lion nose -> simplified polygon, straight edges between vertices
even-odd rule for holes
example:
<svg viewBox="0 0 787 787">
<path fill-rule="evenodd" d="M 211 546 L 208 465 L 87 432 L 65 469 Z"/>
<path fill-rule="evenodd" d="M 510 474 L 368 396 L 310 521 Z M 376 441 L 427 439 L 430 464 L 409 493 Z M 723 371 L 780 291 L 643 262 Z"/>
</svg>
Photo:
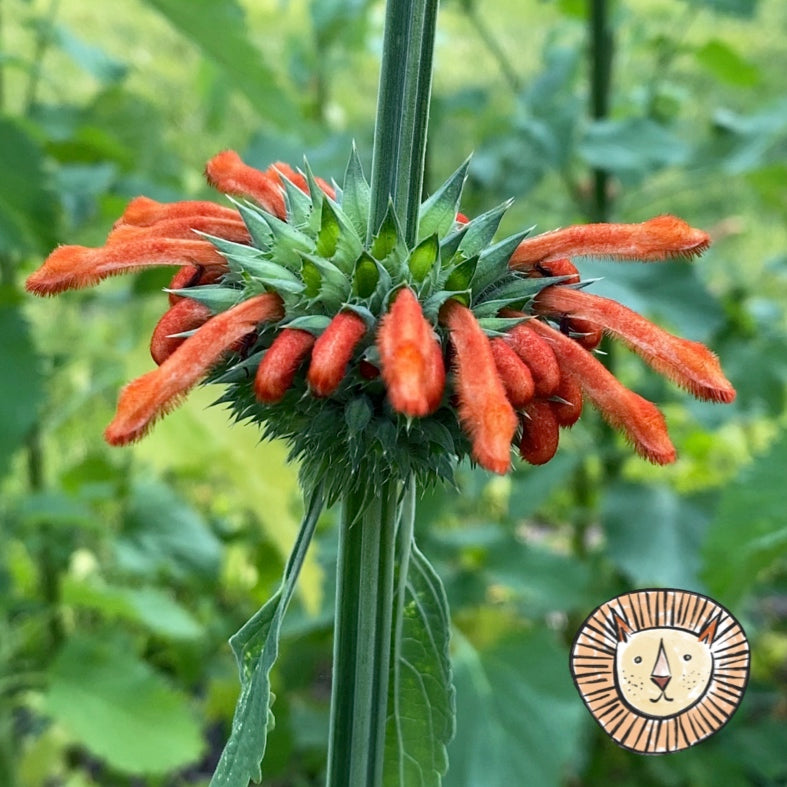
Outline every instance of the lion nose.
<svg viewBox="0 0 787 787">
<path fill-rule="evenodd" d="M 663 691 L 671 680 L 671 676 L 651 676 L 651 680 Z"/>
</svg>

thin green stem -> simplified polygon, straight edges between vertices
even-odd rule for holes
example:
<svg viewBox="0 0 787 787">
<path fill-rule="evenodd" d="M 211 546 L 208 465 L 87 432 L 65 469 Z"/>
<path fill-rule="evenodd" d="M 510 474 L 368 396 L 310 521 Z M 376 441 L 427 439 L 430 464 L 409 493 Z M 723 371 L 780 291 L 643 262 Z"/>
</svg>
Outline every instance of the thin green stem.
<svg viewBox="0 0 787 787">
<path fill-rule="evenodd" d="M 608 0 L 590 0 L 589 26 L 591 79 L 590 92 L 590 113 L 594 120 L 603 120 L 609 113 L 613 52 L 613 34 L 609 24 L 608 13 Z M 609 220 L 609 175 L 605 169 L 593 169 L 593 191 L 589 217 L 595 222 L 604 222 Z"/>
<path fill-rule="evenodd" d="M 391 0 L 387 5 L 371 176 L 370 236 L 376 232 L 383 220 L 391 199 L 402 224 L 407 245 L 413 245 L 417 236 L 418 214 L 421 198 L 431 87 L 434 45 L 438 0 Z"/>
<path fill-rule="evenodd" d="M 401 508 L 401 483 L 390 481 L 383 485 L 373 500 L 369 501 L 365 490 L 347 494 L 344 500 L 340 528 L 334 643 L 333 679 L 327 781 L 329 787 L 375 786 L 381 783 L 383 762 L 394 599 L 394 568 L 396 560 L 396 534 Z"/>
</svg>

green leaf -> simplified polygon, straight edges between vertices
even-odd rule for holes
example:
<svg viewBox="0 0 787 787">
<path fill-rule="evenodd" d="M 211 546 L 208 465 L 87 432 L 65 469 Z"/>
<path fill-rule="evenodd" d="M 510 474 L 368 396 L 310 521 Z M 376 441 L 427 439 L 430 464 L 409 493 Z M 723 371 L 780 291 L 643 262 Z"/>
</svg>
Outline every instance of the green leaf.
<svg viewBox="0 0 787 787">
<path fill-rule="evenodd" d="M 480 254 L 491 242 L 498 228 L 503 216 L 512 204 L 514 200 L 507 201 L 473 219 L 467 226 L 467 231 L 459 246 L 460 251 L 467 257 L 471 257 Z"/>
<path fill-rule="evenodd" d="M 392 656 L 392 673 L 389 685 L 389 717 L 387 722 L 383 784 L 393 787 L 438 785 L 448 766 L 446 747 L 454 735 L 454 693 L 449 655 L 450 619 L 447 600 L 439 577 L 430 563 L 413 543 L 408 570 L 401 631 Z"/>
<path fill-rule="evenodd" d="M 698 576 L 700 565 L 699 551 L 709 516 L 695 501 L 679 496 L 667 486 L 655 487 L 621 483 L 613 486 L 605 493 L 603 515 L 608 555 L 635 585 L 642 587 L 655 586 L 675 587 L 702 590 Z"/>
<path fill-rule="evenodd" d="M 343 180 L 341 207 L 360 239 L 365 239 L 369 220 L 370 202 L 370 187 L 364 175 L 362 165 L 355 144 L 353 144 L 350 157 L 348 161 Z M 373 251 L 373 257 L 382 258 Z"/>
<path fill-rule="evenodd" d="M 737 52 L 722 41 L 714 38 L 696 51 L 696 59 L 717 78 L 727 84 L 750 87 L 756 85 L 760 79 L 760 73 L 756 66 L 741 57 Z"/>
<path fill-rule="evenodd" d="M 294 226 L 300 229 L 305 229 L 309 227 L 313 207 L 311 197 L 297 186 L 287 177 L 283 174 L 280 175 L 283 184 L 287 221 Z"/>
<path fill-rule="evenodd" d="M 259 209 L 240 200 L 229 198 L 239 212 L 244 223 L 250 234 L 253 245 L 257 249 L 264 250 L 268 249 L 273 239 L 272 233 L 263 213 Z M 208 237 L 222 252 L 222 247 L 216 244 L 216 240 L 224 240 L 213 237 Z M 233 244 L 228 249 L 246 244 L 236 244 L 229 241 L 224 241 L 225 244 Z"/>
<path fill-rule="evenodd" d="M 468 289 L 475 272 L 478 262 L 478 257 L 474 256 L 455 266 L 448 274 L 443 285 L 444 289 L 458 291 L 463 291 Z"/>
<path fill-rule="evenodd" d="M 179 497 L 167 486 L 157 481 L 137 482 L 132 488 L 123 533 L 114 543 L 118 560 L 122 569 L 144 576 L 162 576 L 183 579 L 192 577 L 201 582 L 218 574 L 222 546 L 200 514 Z"/>
<path fill-rule="evenodd" d="M 58 222 L 57 204 L 47 178 L 43 152 L 37 143 L 22 126 L 7 118 L 0 118 L 0 229 L 0 251 L 24 253 L 35 252 L 44 253 L 55 245 Z"/>
<path fill-rule="evenodd" d="M 117 82 L 123 79 L 127 72 L 127 65 L 109 55 L 102 48 L 87 43 L 75 35 L 66 25 L 56 23 L 52 32 L 57 45 L 79 66 L 101 83 L 106 84 Z"/>
<path fill-rule="evenodd" d="M 369 298 L 374 293 L 380 278 L 380 273 L 377 262 L 373 258 L 364 252 L 357 261 L 353 277 L 353 288 L 354 294 L 363 299 Z"/>
<path fill-rule="evenodd" d="M 712 593 L 729 601 L 738 600 L 754 586 L 768 570 L 784 564 L 784 557 L 787 552 L 787 522 L 784 515 L 784 469 L 787 465 L 787 431 L 782 431 L 770 450 L 743 469 L 738 478 L 725 489 L 715 518 L 708 529 L 703 551 L 703 577 L 707 582 Z"/>
<path fill-rule="evenodd" d="M 437 261 L 439 253 L 439 240 L 437 234 L 432 234 L 420 242 L 411 252 L 409 256 L 408 263 L 409 269 L 415 281 L 420 283 L 425 280 L 434 267 Z"/>
<path fill-rule="evenodd" d="M 455 222 L 463 187 L 470 161 L 469 157 L 441 186 L 441 187 L 420 206 L 418 236 L 418 240 L 420 241 L 434 234 L 442 237 L 446 235 Z"/>
<path fill-rule="evenodd" d="M 330 324 L 331 318 L 326 315 L 314 315 L 308 315 L 295 318 L 285 323 L 282 327 L 304 330 L 309 332 L 318 337 Z"/>
<path fill-rule="evenodd" d="M 508 261 L 514 251 L 524 238 L 530 234 L 532 227 L 521 232 L 508 237 L 489 247 L 481 252 L 473 281 L 473 291 L 479 293 L 509 272 Z"/>
<path fill-rule="evenodd" d="M 45 699 L 45 708 L 65 729 L 94 755 L 103 759 L 113 768 L 132 774 L 161 774 L 179 769 L 197 760 L 203 747 L 199 727 L 190 710 L 187 698 L 169 687 L 162 677 L 129 651 L 128 645 L 94 635 L 73 637 L 58 654 L 49 671 L 49 686 Z"/>
<path fill-rule="evenodd" d="M 557 785 L 562 783 L 566 767 L 579 753 L 581 723 L 584 711 L 578 699 L 567 668 L 567 650 L 556 644 L 554 635 L 542 627 L 528 631 L 515 631 L 489 648 L 479 650 L 465 637 L 455 633 L 453 662 L 457 703 L 457 734 L 449 748 L 450 768 L 444 781 L 445 787 L 466 787 L 471 784 L 486 787 L 509 787 L 522 784 Z"/>
<path fill-rule="evenodd" d="M 689 153 L 687 143 L 656 122 L 645 118 L 629 118 L 622 120 L 603 120 L 592 123 L 578 147 L 579 154 L 589 166 L 619 173 L 640 175 L 666 166 L 679 165 L 685 162 Z"/>
<path fill-rule="evenodd" d="M 20 308 L 16 305 L 17 297 L 10 287 L 0 287 L 0 365 L 4 372 L 0 376 L 0 401 L 4 410 L 0 422 L 0 477 L 4 474 L 14 453 L 21 445 L 36 422 L 39 408 L 44 400 L 43 389 L 44 381 L 39 369 L 39 359 L 32 342 L 27 321 Z"/>
<path fill-rule="evenodd" d="M 232 83 L 245 94 L 255 108 L 269 121 L 280 127 L 289 127 L 297 113 L 279 83 L 278 72 L 268 67 L 260 53 L 252 44 L 247 31 L 247 22 L 241 5 L 235 0 L 145 0 L 148 4 L 164 15 L 173 26 L 200 48 L 205 55 L 225 70 Z"/>
<path fill-rule="evenodd" d="M 272 699 L 269 674 L 278 654 L 280 632 L 283 618 L 291 598 L 323 505 L 322 491 L 318 488 L 312 496 L 291 554 L 287 562 L 280 586 L 272 598 L 229 640 L 238 664 L 241 683 L 241 691 L 236 707 L 230 736 L 211 781 L 211 787 L 247 787 L 250 781 L 258 782 L 262 779 L 261 764 L 265 751 L 268 731 L 272 728 L 273 719 L 270 707 Z"/>
<path fill-rule="evenodd" d="M 243 291 L 219 285 L 202 285 L 183 289 L 171 290 L 165 288 L 165 292 L 192 299 L 208 307 L 216 314 L 227 310 L 239 303 L 243 295 Z"/>
</svg>

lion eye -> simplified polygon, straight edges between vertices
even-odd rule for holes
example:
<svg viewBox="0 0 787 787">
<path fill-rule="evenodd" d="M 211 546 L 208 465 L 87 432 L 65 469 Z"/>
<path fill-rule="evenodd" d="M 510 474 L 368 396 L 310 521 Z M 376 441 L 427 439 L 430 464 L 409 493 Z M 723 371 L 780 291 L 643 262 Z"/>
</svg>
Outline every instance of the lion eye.
<svg viewBox="0 0 787 787">
<path fill-rule="evenodd" d="M 640 656 L 636 656 L 634 659 L 634 663 L 638 664 L 642 662 L 642 657 Z"/>
<path fill-rule="evenodd" d="M 683 660 L 686 661 L 690 661 L 692 657 L 691 654 L 684 654 L 683 656 Z"/>
</svg>

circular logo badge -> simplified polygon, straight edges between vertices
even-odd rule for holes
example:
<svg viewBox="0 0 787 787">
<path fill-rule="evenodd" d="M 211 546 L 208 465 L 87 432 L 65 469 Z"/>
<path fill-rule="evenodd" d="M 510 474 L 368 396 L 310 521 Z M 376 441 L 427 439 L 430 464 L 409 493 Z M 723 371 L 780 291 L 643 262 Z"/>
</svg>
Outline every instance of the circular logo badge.
<svg viewBox="0 0 787 787">
<path fill-rule="evenodd" d="M 742 698 L 749 677 L 750 651 L 744 631 L 735 618 L 721 605 L 704 595 L 676 589 L 647 589 L 617 596 L 594 610 L 579 629 L 571 649 L 570 666 L 575 684 L 586 706 L 608 735 L 622 747 L 644 754 L 668 753 L 688 748 L 705 739 L 723 727 L 736 710 Z"/>
</svg>

